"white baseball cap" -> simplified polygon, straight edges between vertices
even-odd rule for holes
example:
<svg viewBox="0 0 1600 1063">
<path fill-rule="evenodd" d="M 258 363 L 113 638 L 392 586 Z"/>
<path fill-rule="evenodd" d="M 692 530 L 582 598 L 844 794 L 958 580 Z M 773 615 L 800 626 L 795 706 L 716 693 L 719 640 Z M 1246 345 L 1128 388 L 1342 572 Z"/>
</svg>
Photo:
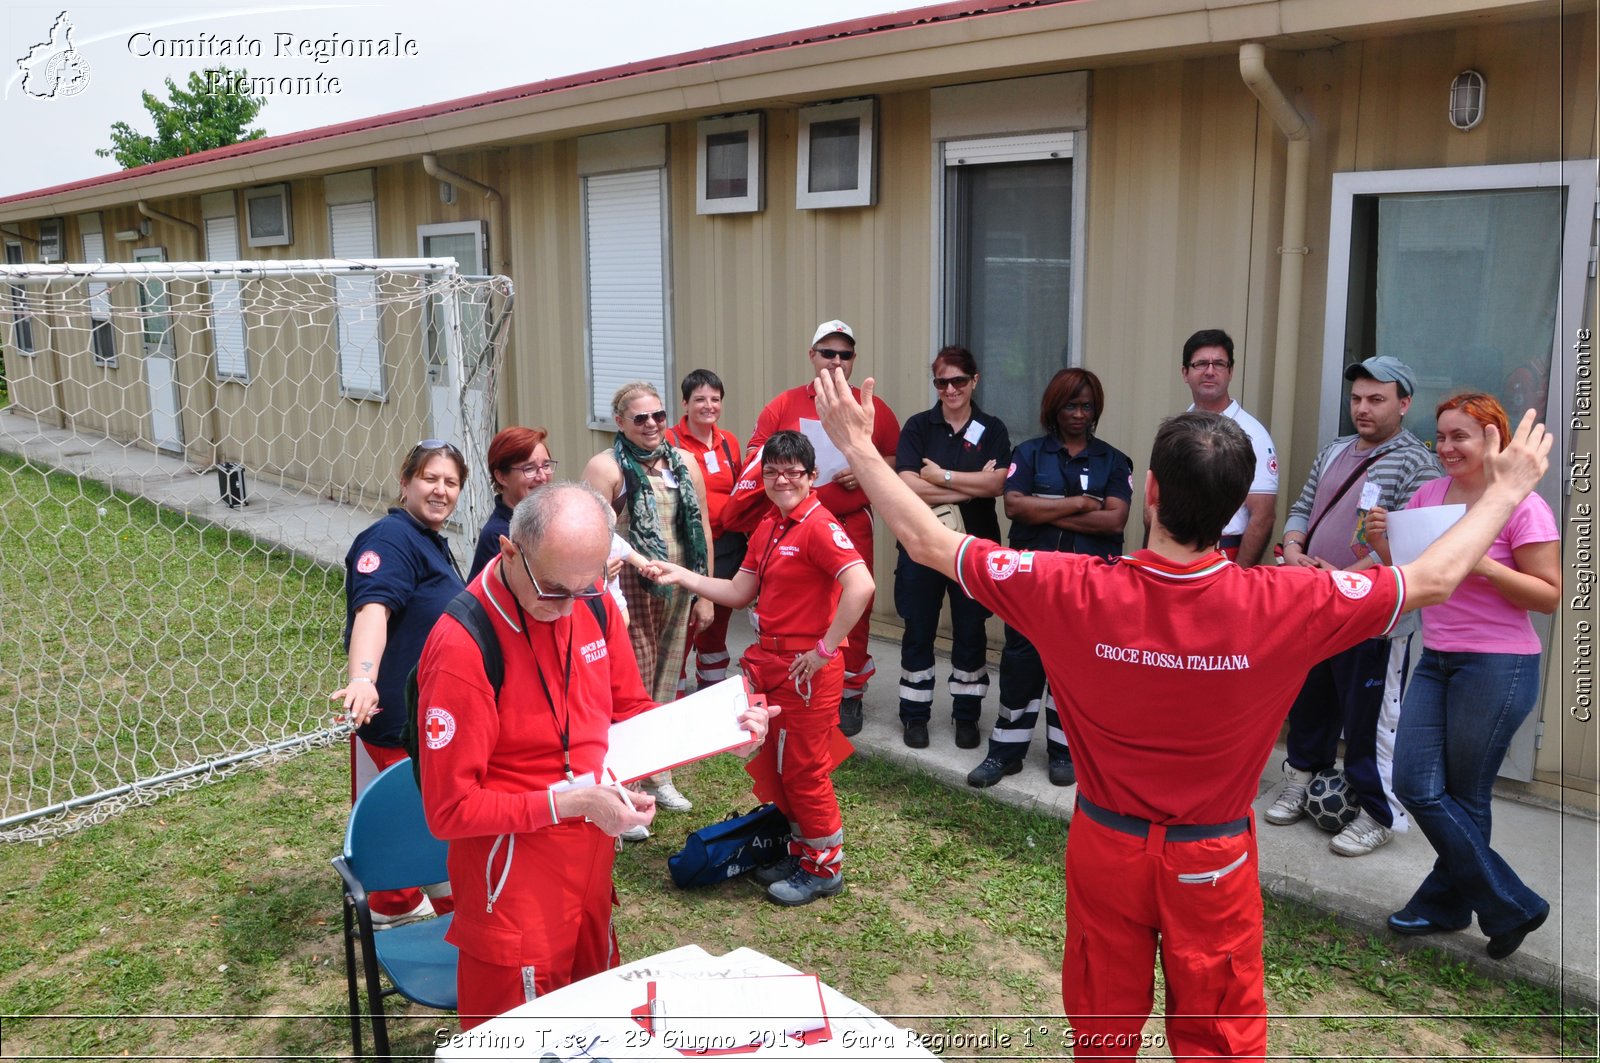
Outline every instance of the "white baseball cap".
<svg viewBox="0 0 1600 1063">
<path fill-rule="evenodd" d="M 835 334 L 840 334 L 850 340 L 853 348 L 855 342 L 854 333 L 850 326 L 841 320 L 833 319 L 821 323 L 818 327 L 811 342 L 813 347 L 825 337 Z"/>
</svg>

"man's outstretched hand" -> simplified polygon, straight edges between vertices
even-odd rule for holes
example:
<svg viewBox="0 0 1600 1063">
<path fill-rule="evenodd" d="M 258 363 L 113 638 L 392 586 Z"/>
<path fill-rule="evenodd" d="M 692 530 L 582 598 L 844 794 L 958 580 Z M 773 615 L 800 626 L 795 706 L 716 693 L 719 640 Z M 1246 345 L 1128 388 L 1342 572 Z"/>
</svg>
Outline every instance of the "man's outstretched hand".
<svg viewBox="0 0 1600 1063">
<path fill-rule="evenodd" d="M 862 386 L 860 402 L 853 396 L 841 369 L 827 368 L 818 375 L 816 389 L 816 405 L 819 417 L 829 437 L 842 452 L 849 450 L 852 445 L 872 449 L 872 435 L 875 415 L 873 393 L 875 381 L 869 377 Z"/>
</svg>

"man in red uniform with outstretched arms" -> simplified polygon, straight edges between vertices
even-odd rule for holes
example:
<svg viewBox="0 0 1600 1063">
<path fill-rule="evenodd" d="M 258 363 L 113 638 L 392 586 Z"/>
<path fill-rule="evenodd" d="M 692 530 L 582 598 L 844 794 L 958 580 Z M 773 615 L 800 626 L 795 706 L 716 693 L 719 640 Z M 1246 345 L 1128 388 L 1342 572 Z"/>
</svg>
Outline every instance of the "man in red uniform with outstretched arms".
<svg viewBox="0 0 1600 1063">
<path fill-rule="evenodd" d="M 746 464 L 723 519 L 738 530 L 749 531 L 771 510 L 764 497 L 757 454 L 765 440 L 779 430 L 805 431 L 807 421 L 817 428 L 816 380 L 781 393 L 762 410 L 747 445 Z M 817 484 L 816 491 L 821 504 L 838 519 L 871 571 L 873 566 L 872 513 L 869 500 L 859 486 L 856 470 L 850 467 Z M 845 735 L 857 735 L 863 723 L 862 698 L 875 667 L 868 648 L 872 601 L 850 631 L 842 651 L 844 655 L 843 694 L 839 711 L 839 725 Z M 807 355 L 817 375 L 835 367 L 848 382 L 858 354 L 853 328 L 837 319 L 821 322 L 815 333 Z M 900 425 L 892 410 L 880 400 L 875 405 L 870 440 L 888 470 L 893 471 Z"/>
<path fill-rule="evenodd" d="M 458 1007 L 463 1029 L 620 962 L 611 923 L 616 835 L 654 818 L 654 797 L 599 784 L 611 723 L 655 707 L 641 684 L 625 623 L 603 582 L 614 517 L 607 501 L 585 484 L 559 483 L 537 488 L 516 507 L 500 552 L 468 587 L 488 612 L 505 663 L 498 699 L 486 676 L 482 652 L 463 626 L 446 614 L 428 637 L 418 669 L 421 779 L 424 809 L 433 834 L 449 842 L 448 867 L 456 901 L 455 918 L 445 937 L 459 948 Z M 742 720 L 757 742 L 766 734 L 767 709 L 752 706 Z M 605 630 L 592 609 L 574 601 L 592 598 L 604 603 Z"/>
<path fill-rule="evenodd" d="M 1191 412 L 1163 421 L 1155 440 L 1143 495 L 1152 520 L 1149 549 L 1116 559 L 1014 550 L 949 531 L 892 472 L 879 472 L 871 439 L 871 380 L 857 403 L 841 380 L 824 373 L 817 402 L 828 432 L 859 475 L 861 486 L 914 560 L 944 573 L 1039 646 L 1078 767 L 1078 799 L 1066 858 L 1067 902 L 1062 1001 L 1074 1027 L 1077 1058 L 1134 1059 L 1153 998 L 1153 960 L 1159 948 L 1166 985 L 1166 1031 L 1173 1056 L 1263 1057 L 1267 1049 L 1261 949 L 1262 913 L 1252 801 L 1275 738 L 1310 665 L 1365 638 L 1381 635 L 1404 611 L 1442 602 L 1463 579 L 1546 468 L 1551 440 L 1529 411 L 1507 449 L 1488 439 L 1493 484 L 1460 521 L 1411 565 L 1354 572 L 1259 567 L 1244 571 L 1216 550 L 1221 531 L 1247 495 L 1255 462 L 1250 439 L 1234 423 L 1213 413 Z"/>
</svg>

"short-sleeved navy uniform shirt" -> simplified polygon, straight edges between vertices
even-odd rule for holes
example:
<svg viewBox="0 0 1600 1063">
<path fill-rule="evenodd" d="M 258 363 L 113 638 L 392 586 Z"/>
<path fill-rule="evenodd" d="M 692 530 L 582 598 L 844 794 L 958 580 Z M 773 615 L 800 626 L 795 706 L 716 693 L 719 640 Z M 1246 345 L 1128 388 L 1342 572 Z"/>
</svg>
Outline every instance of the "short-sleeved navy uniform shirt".
<svg viewBox="0 0 1600 1063">
<path fill-rule="evenodd" d="M 492 558 L 501 553 L 499 539 L 502 534 L 509 538 L 509 524 L 514 511 L 506 504 L 501 496 L 497 494 L 493 511 L 480 532 L 473 561 L 467 577 L 468 581 L 476 577 Z"/>
<path fill-rule="evenodd" d="M 990 459 L 1000 468 L 1005 468 L 1010 460 L 1011 447 L 1007 428 L 1000 419 L 985 413 L 975 403 L 971 404 L 969 422 L 954 430 L 943 416 L 942 404 L 936 403 L 932 409 L 911 415 L 901 430 L 896 455 L 896 470 L 920 474 L 924 457 L 953 472 L 979 472 Z M 975 498 L 959 503 L 967 533 L 999 542 L 999 526 L 994 498 Z"/>
<path fill-rule="evenodd" d="M 348 650 L 356 610 L 369 603 L 381 603 L 390 609 L 386 642 L 376 680 L 380 711 L 356 731 L 362 739 L 374 745 L 399 748 L 405 723 L 404 694 L 406 679 L 420 659 L 424 642 L 451 599 L 465 586 L 445 539 L 398 506 L 357 536 L 346 557 L 347 620 L 343 639 Z"/>
<path fill-rule="evenodd" d="M 1072 457 L 1052 434 L 1029 439 L 1016 448 L 1004 491 L 1043 497 L 1073 497 L 1089 493 L 1104 499 L 1119 498 L 1132 504 L 1132 463 L 1126 455 L 1098 438 L 1092 438 L 1077 457 Z M 1011 525 L 1010 545 L 1019 548 L 1077 553 L 1109 558 L 1121 554 L 1122 537 L 1079 533 L 1047 524 L 1036 525 L 1015 521 Z"/>
</svg>

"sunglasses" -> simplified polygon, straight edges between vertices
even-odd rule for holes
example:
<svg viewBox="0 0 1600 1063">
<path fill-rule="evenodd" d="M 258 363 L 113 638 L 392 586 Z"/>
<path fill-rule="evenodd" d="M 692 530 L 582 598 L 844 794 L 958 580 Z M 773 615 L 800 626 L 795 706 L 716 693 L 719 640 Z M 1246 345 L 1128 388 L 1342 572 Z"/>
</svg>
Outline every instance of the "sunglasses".
<svg viewBox="0 0 1600 1063">
<path fill-rule="evenodd" d="M 631 419 L 634 427 L 642 427 L 652 420 L 657 424 L 665 424 L 668 414 L 662 409 L 651 412 L 634 414 Z"/>
<path fill-rule="evenodd" d="M 968 374 L 944 378 L 934 378 L 933 383 L 936 390 L 941 391 L 949 389 L 959 390 L 966 387 L 974 378 Z"/>
<path fill-rule="evenodd" d="M 413 451 L 445 450 L 457 456 L 461 455 L 460 450 L 452 443 L 446 440 L 438 439 L 422 439 L 414 446 Z"/>
<path fill-rule="evenodd" d="M 821 348 L 812 348 L 813 353 L 827 360 L 837 360 L 845 362 L 854 361 L 857 352 L 852 349 L 848 350 Z"/>
<path fill-rule="evenodd" d="M 525 553 L 519 555 L 526 574 L 533 585 L 538 601 L 555 602 L 570 600 L 587 600 L 599 598 L 606 593 L 604 587 L 592 585 L 576 591 L 557 593 L 544 592 L 530 570 Z"/>
</svg>

